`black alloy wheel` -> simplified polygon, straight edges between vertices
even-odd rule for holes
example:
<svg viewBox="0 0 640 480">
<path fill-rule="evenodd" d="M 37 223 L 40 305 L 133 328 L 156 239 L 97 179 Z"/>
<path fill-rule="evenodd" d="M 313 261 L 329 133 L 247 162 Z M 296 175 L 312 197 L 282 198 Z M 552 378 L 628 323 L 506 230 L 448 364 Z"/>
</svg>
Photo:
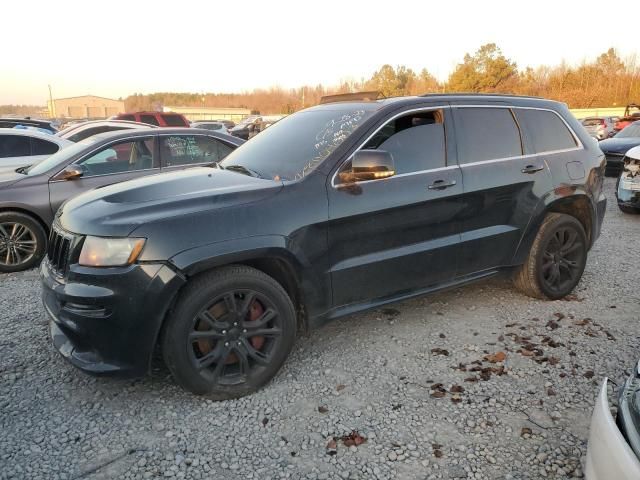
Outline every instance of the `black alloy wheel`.
<svg viewBox="0 0 640 480">
<path fill-rule="evenodd" d="M 296 315 L 291 299 L 279 283 L 261 271 L 242 265 L 231 265 L 200 274 L 191 279 L 180 294 L 175 306 L 168 314 L 161 336 L 163 356 L 177 383 L 187 390 L 197 394 L 204 394 L 218 400 L 241 397 L 257 390 L 274 377 L 286 359 L 294 344 L 296 335 Z"/>
<path fill-rule="evenodd" d="M 576 287 L 580 280 L 586 264 L 588 248 L 588 240 L 581 222 L 576 217 L 566 214 L 553 212 L 547 214 L 541 224 L 529 252 L 525 263 L 516 270 L 514 280 L 516 287 L 526 294 L 535 298 L 556 300 L 567 295 Z"/>
<path fill-rule="evenodd" d="M 193 325 L 188 337 L 188 349 L 193 366 L 212 381 L 221 385 L 231 385 L 245 383 L 252 374 L 270 364 L 283 330 L 280 312 L 274 304 L 264 295 L 249 289 L 241 289 L 223 293 L 215 299 L 193 319 Z"/>
<path fill-rule="evenodd" d="M 543 251 L 541 271 L 545 289 L 551 292 L 560 293 L 572 289 L 578 282 L 583 272 L 587 248 L 583 238 L 572 224 L 556 229 L 554 233 L 549 239 Z"/>
</svg>

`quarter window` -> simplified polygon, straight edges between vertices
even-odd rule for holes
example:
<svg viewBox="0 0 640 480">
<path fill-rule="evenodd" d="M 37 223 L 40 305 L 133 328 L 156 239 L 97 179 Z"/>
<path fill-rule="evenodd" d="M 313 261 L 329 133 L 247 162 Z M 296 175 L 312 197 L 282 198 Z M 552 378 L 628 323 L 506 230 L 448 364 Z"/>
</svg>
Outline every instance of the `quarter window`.
<svg viewBox="0 0 640 480">
<path fill-rule="evenodd" d="M 84 158 L 78 164 L 84 169 L 84 177 L 120 173 L 157 168 L 158 164 L 154 152 L 154 138 L 134 140 L 113 144 L 106 147 L 88 157 Z"/>
<path fill-rule="evenodd" d="M 32 155 L 50 155 L 55 153 L 59 150 L 59 146 L 55 143 L 40 139 L 36 138 L 31 138 L 31 149 Z"/>
<path fill-rule="evenodd" d="M 512 114 L 508 108 L 457 108 L 455 117 L 458 160 L 461 165 L 474 162 L 514 157 L 522 155 L 522 149 L 519 131 Z"/>
<path fill-rule="evenodd" d="M 210 137 L 195 135 L 173 135 L 171 136 L 161 136 L 160 145 L 161 153 L 165 166 L 175 166 L 217 162 L 221 160 L 229 154 L 232 148 Z"/>
<path fill-rule="evenodd" d="M 550 111 L 516 108 L 514 112 L 522 129 L 528 154 L 541 153 L 573 148 L 577 146 L 575 139 L 563 121 L 555 113 Z"/>
</svg>

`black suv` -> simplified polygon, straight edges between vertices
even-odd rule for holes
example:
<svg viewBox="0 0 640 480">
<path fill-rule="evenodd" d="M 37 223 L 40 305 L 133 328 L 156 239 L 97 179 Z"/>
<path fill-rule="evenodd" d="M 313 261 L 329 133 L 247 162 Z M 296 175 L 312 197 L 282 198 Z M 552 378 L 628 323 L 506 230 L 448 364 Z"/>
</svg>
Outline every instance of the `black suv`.
<svg viewBox="0 0 640 480">
<path fill-rule="evenodd" d="M 46 258 L 41 267 L 44 300 L 54 346 L 76 366 L 88 372 L 142 375 L 148 370 L 153 350 L 158 344 L 176 381 L 190 391 L 222 399 L 245 395 L 264 385 L 276 374 L 291 350 L 298 332 L 328 320 L 410 297 L 511 271 L 519 288 L 532 297 L 558 299 L 571 292 L 581 278 L 589 249 L 599 235 L 606 203 L 602 189 L 605 161 L 602 152 L 563 104 L 540 99 L 509 96 L 429 95 L 364 102 L 335 102 L 310 108 L 286 117 L 230 154 L 216 166 L 142 178 L 88 192 L 69 201 L 57 213 Z"/>
</svg>

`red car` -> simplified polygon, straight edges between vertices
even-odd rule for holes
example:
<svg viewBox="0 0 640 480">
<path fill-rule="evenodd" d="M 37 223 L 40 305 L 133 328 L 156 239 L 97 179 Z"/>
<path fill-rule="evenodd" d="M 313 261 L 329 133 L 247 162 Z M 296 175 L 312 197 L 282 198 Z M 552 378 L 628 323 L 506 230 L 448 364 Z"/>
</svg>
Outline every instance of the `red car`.
<svg viewBox="0 0 640 480">
<path fill-rule="evenodd" d="M 161 127 L 190 127 L 190 123 L 183 115 L 169 112 L 143 111 L 144 112 L 127 113 L 123 113 L 116 116 L 115 119 L 120 120 L 126 120 L 144 123 Z"/>
</svg>

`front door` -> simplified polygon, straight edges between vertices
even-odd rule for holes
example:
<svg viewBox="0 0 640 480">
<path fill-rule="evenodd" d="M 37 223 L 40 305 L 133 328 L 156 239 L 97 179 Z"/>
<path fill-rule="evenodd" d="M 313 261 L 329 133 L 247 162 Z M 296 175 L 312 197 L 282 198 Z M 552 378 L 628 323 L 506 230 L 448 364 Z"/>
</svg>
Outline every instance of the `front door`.
<svg viewBox="0 0 640 480">
<path fill-rule="evenodd" d="M 395 163 L 396 175 L 387 179 L 341 184 L 339 174 L 335 175 L 328 187 L 329 213 L 328 237 L 331 275 L 335 307 L 339 306 L 399 295 L 451 280 L 456 272 L 456 252 L 460 243 L 455 219 L 459 209 L 459 196 L 462 192 L 461 173 L 458 165 L 447 165 L 447 146 L 452 144 L 447 139 L 449 127 L 448 108 L 407 113 L 392 119 L 377 131 L 361 148 L 383 150 L 391 153 Z M 340 170 L 350 170 L 349 161 Z"/>
<path fill-rule="evenodd" d="M 91 153 L 74 163 L 83 170 L 83 176 L 67 180 L 57 180 L 55 174 L 49 182 L 50 202 L 52 211 L 54 215 L 60 206 L 68 199 L 92 189 L 118 183 L 151 174 L 160 172 L 160 167 L 156 150 L 156 136 L 151 136 L 119 141 L 102 147 L 97 151 Z"/>
</svg>

